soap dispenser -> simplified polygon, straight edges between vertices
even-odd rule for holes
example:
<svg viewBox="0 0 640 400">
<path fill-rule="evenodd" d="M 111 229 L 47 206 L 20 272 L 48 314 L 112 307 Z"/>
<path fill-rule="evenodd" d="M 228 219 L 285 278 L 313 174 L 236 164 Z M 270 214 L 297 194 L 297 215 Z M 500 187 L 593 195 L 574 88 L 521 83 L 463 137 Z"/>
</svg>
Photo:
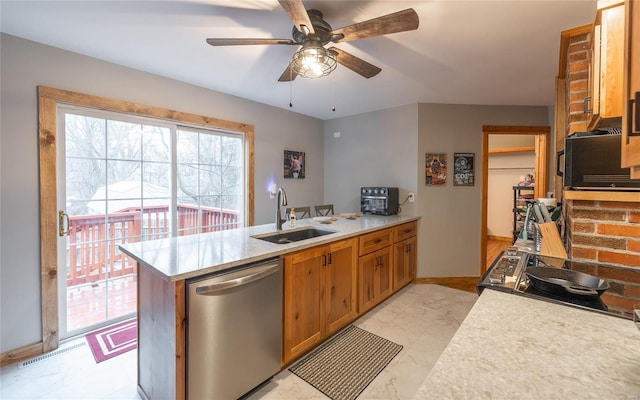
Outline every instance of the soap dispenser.
<svg viewBox="0 0 640 400">
<path fill-rule="evenodd" d="M 296 223 L 296 220 L 295 209 L 292 208 L 290 212 L 289 221 L 290 221 L 290 225 L 291 227 L 295 227 Z"/>
</svg>

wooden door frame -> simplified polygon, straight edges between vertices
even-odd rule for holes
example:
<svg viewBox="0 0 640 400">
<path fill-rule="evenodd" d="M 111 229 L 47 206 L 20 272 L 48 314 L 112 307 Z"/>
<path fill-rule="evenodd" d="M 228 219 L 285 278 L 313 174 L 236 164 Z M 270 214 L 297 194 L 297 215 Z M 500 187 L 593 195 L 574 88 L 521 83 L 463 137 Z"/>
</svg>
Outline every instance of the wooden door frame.
<svg viewBox="0 0 640 400">
<path fill-rule="evenodd" d="M 535 135 L 535 181 L 534 198 L 544 197 L 548 186 L 549 160 L 550 126 L 503 126 L 483 125 L 482 130 L 482 177 L 481 222 L 481 243 L 480 276 L 486 271 L 487 243 L 488 187 L 488 157 L 489 151 L 488 147 L 489 135 Z"/>
</svg>

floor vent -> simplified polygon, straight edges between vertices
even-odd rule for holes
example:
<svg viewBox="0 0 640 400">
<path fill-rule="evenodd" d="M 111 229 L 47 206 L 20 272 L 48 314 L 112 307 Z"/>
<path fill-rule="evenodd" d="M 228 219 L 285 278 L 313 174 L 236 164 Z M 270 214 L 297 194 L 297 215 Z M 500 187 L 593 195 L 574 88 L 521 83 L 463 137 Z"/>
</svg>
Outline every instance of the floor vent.
<svg viewBox="0 0 640 400">
<path fill-rule="evenodd" d="M 27 367 L 35 364 L 39 362 L 69 351 L 74 350 L 81 347 L 84 347 L 88 344 L 84 341 L 64 348 L 60 348 L 56 350 L 36 357 L 25 361 L 20 364 L 19 368 Z"/>
</svg>

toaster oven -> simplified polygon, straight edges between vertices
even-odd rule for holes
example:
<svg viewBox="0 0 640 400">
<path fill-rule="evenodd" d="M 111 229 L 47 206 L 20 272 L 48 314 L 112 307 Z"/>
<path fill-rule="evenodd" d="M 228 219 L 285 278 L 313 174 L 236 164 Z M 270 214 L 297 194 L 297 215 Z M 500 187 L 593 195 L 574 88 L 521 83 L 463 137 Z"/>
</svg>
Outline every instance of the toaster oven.
<svg viewBox="0 0 640 400">
<path fill-rule="evenodd" d="M 397 187 L 361 187 L 361 213 L 365 214 L 384 215 L 394 215 L 398 213 L 399 209 L 399 191 Z"/>
</svg>

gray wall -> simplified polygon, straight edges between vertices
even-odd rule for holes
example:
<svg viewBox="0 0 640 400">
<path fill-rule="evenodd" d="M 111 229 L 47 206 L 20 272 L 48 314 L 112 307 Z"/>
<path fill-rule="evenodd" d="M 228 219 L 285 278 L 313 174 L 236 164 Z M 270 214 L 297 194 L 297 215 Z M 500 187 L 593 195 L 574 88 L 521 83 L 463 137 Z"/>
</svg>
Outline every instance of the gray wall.
<svg viewBox="0 0 640 400">
<path fill-rule="evenodd" d="M 400 191 L 400 203 L 406 198 L 408 192 L 416 192 L 418 172 L 416 168 L 419 159 L 415 150 L 417 142 L 418 124 L 418 105 L 411 105 L 325 121 L 324 129 L 325 163 L 325 201 L 334 204 L 336 212 L 360 212 L 359 188 L 363 186 L 387 186 L 398 187 Z M 402 206 L 402 214 L 415 215 L 415 203 L 407 203 Z M 334 132 L 340 132 L 340 137 L 334 137 Z"/>
<path fill-rule="evenodd" d="M 419 104 L 419 131 L 417 147 L 420 163 L 418 167 L 421 182 L 418 186 L 417 207 L 422 218 L 418 245 L 419 253 L 418 277 L 435 277 L 478 276 L 480 267 L 481 168 L 482 125 L 548 125 L 548 107 L 487 106 L 430 104 Z M 424 186 L 424 156 L 426 152 L 447 153 L 448 159 L 447 183 L 445 187 Z M 475 185 L 469 187 L 453 186 L 452 179 L 453 168 L 451 162 L 454 152 L 471 152 L 476 154 L 475 167 Z"/>
<path fill-rule="evenodd" d="M 402 214 L 420 215 L 419 232 L 418 277 L 451 277 L 478 276 L 480 265 L 481 161 L 482 125 L 545 125 L 549 124 L 547 107 L 525 107 L 417 104 L 326 121 L 324 128 L 325 162 L 325 201 L 334 203 L 338 212 L 359 211 L 359 187 L 364 186 L 384 185 L 400 187 L 402 202 L 408 192 L 416 192 L 416 203 L 406 203 L 402 208 Z M 454 152 L 472 152 L 476 154 L 476 184 L 471 187 L 453 187 L 451 160 Z M 449 165 L 446 187 L 424 186 L 425 152 L 447 153 Z M 340 138 L 334 138 L 334 132 L 340 132 Z"/>
<path fill-rule="evenodd" d="M 322 121 L 317 119 L 134 70 L 11 36 L 4 34 L 0 37 L 1 64 L 0 209 L 0 341 L 0 353 L 41 341 L 38 169 L 37 99 L 36 86 L 41 85 L 161 107 L 250 124 L 255 126 L 255 224 L 272 223 L 276 201 L 268 198 L 267 184 L 272 179 L 285 188 L 291 203 L 310 204 L 323 197 L 324 178 Z M 307 153 L 306 180 L 283 180 L 283 153 L 285 149 L 303 151 Z"/>
</svg>

